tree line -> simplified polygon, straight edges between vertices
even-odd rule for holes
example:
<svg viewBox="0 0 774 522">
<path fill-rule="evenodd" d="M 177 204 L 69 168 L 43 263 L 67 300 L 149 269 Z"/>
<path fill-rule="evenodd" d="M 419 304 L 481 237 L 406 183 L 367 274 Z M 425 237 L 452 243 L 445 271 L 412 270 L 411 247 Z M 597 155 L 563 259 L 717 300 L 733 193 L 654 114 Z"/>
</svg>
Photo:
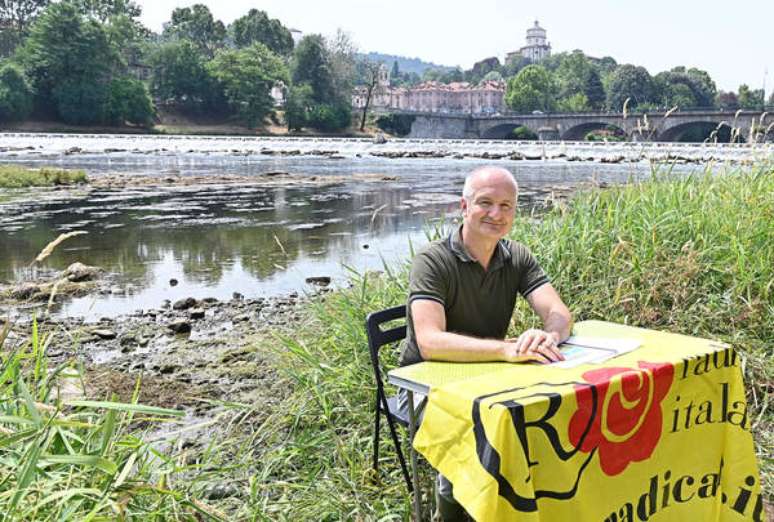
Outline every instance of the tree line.
<svg viewBox="0 0 774 522">
<path fill-rule="evenodd" d="M 625 102 L 629 110 L 652 111 L 657 110 L 707 108 L 732 110 L 743 109 L 759 110 L 764 106 L 764 91 L 741 84 L 737 92 L 719 91 L 710 75 L 704 70 L 679 66 L 652 76 L 644 67 L 627 64 L 618 64 L 613 57 L 595 58 L 587 56 L 579 50 L 551 55 L 536 64 L 518 56 L 503 65 L 497 57 L 487 58 L 478 62 L 469 70 L 455 69 L 426 69 L 421 76 L 401 74 L 397 69 L 397 63 L 393 64 L 392 77 L 398 79 L 393 85 L 412 85 L 424 81 L 477 83 L 483 80 L 507 81 L 505 101 L 508 108 L 518 112 L 550 112 L 621 111 Z M 774 92 L 767 103 L 774 106 Z"/>
<path fill-rule="evenodd" d="M 325 131 L 348 127 L 351 120 L 351 93 L 354 82 L 356 49 L 344 32 L 327 39 L 319 35 L 306 35 L 296 46 L 289 29 L 262 11 L 253 9 L 227 26 L 213 17 L 208 7 L 201 4 L 175 9 L 160 34 L 155 34 L 139 23 L 140 7 L 131 0 L 0 0 L 0 51 L 4 57 L 0 63 L 0 120 L 22 120 L 30 116 L 52 118 L 71 124 L 131 124 L 151 127 L 157 116 L 155 102 L 186 112 L 236 118 L 250 128 L 260 125 L 274 109 L 273 87 L 286 90 L 286 120 L 290 128 L 314 127 Z"/>
<path fill-rule="evenodd" d="M 359 54 L 351 39 L 341 31 L 329 39 L 312 33 L 295 44 L 289 28 L 255 8 L 227 26 L 201 4 L 175 9 L 159 34 L 140 24 L 140 7 L 131 0 L 0 0 L 0 121 L 50 117 L 70 124 L 152 126 L 157 119 L 157 105 L 191 114 L 237 119 L 248 127 L 256 127 L 275 114 L 272 89 L 281 87 L 285 99 L 284 124 L 297 131 L 307 126 L 328 132 L 349 127 L 352 121 L 351 99 L 354 86 L 365 87 L 369 99 L 378 88 L 379 64 Z M 718 91 L 708 72 L 699 69 L 679 67 L 651 76 L 645 68 L 616 62 L 612 57 L 594 58 L 577 51 L 552 55 L 536 65 L 519 56 L 503 64 L 495 57 L 480 60 L 469 71 L 458 68 L 428 68 L 421 72 L 401 71 L 396 61 L 391 68 L 391 86 L 412 86 L 425 81 L 478 83 L 489 80 L 506 81 L 505 103 L 509 109 L 520 112 L 570 112 L 629 109 L 642 111 L 695 108 L 758 109 L 764 105 L 764 91 L 743 85 L 735 92 Z M 365 127 L 368 104 L 360 116 L 360 128 Z"/>
</svg>

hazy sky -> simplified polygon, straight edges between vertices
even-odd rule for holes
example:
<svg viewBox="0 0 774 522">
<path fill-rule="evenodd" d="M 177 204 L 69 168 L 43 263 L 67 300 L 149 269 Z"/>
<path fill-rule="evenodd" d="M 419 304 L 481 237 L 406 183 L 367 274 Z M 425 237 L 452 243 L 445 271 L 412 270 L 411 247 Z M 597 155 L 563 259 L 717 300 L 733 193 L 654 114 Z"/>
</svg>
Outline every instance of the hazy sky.
<svg viewBox="0 0 774 522">
<path fill-rule="evenodd" d="M 592 56 L 612 56 L 620 63 L 643 65 L 653 74 L 680 65 L 708 70 L 720 89 L 735 90 L 742 82 L 761 89 L 767 69 L 766 88 L 767 98 L 774 88 L 774 0 L 751 0 L 740 2 L 713 0 L 652 0 L 645 2 L 618 0 L 534 0 L 530 2 L 511 0 L 227 0 L 134 0 L 143 7 L 142 21 L 151 29 L 159 31 L 175 8 L 201 3 L 207 4 L 215 16 L 227 24 L 254 8 L 263 10 L 289 27 L 308 33 L 334 34 L 337 28 L 347 31 L 361 50 L 416 57 L 444 65 L 458 65 L 466 69 L 480 59 L 497 55 L 502 61 L 505 54 L 524 45 L 525 31 L 537 19 L 546 30 L 554 53 L 579 49 Z"/>
</svg>

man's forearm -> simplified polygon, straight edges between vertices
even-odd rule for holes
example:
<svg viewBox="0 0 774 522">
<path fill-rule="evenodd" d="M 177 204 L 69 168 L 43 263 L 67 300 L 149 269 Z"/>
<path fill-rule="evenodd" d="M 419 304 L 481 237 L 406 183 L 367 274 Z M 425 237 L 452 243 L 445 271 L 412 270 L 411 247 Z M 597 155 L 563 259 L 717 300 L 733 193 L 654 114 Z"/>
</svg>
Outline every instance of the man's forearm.
<svg viewBox="0 0 774 522">
<path fill-rule="evenodd" d="M 554 336 L 557 344 L 559 344 L 567 339 L 570 335 L 573 323 L 571 315 L 563 310 L 554 311 L 552 310 L 544 322 L 544 331 Z"/>
<path fill-rule="evenodd" d="M 498 361 L 504 360 L 505 341 L 496 339 L 482 339 L 444 331 L 435 331 L 417 338 L 418 343 L 422 357 L 426 360 L 431 360 L 455 362 L 475 362 Z"/>
</svg>

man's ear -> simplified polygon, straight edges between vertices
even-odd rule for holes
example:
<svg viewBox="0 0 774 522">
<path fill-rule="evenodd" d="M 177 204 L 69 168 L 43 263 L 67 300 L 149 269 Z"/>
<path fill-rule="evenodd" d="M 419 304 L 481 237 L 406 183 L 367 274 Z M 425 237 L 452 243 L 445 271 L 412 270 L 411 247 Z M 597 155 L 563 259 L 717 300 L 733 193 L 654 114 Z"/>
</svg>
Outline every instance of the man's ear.
<svg viewBox="0 0 774 522">
<path fill-rule="evenodd" d="M 461 201 L 460 205 L 462 216 L 465 216 L 467 211 L 468 204 L 467 200 L 463 197 L 462 199 L 461 197 Z"/>
</svg>

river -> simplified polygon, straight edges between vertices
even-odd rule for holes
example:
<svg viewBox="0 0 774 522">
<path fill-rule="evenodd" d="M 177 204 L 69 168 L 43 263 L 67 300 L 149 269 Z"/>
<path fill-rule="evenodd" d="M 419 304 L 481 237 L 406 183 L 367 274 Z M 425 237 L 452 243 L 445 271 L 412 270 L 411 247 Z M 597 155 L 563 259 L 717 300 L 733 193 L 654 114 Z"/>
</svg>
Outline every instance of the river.
<svg viewBox="0 0 774 522">
<path fill-rule="evenodd" d="M 0 281 L 17 282 L 35 277 L 42 269 L 62 269 L 77 260 L 119 274 L 110 292 L 67 300 L 57 305 L 56 314 L 93 320 L 160 306 L 164 300 L 174 301 L 184 297 L 230 299 L 235 291 L 247 297 L 270 296 L 312 290 L 306 279 L 311 276 L 331 276 L 334 285 L 345 283 L 349 271 L 379 270 L 406 257 L 411 248 L 426 242 L 426 231 L 439 220 L 451 222 L 456 218 L 464 175 L 476 166 L 493 163 L 490 159 L 450 157 L 393 159 L 369 155 L 370 142 L 361 140 L 257 140 L 249 138 L 100 137 L 0 134 L 0 162 L 84 169 L 92 179 L 121 173 L 179 179 L 193 176 L 214 177 L 232 174 L 259 178 L 266 173 L 279 171 L 323 179 L 336 176 L 337 183 L 312 185 L 288 183 L 279 187 L 229 183 L 111 187 L 0 190 Z M 523 209 L 533 208 L 545 194 L 588 182 L 619 183 L 649 175 L 651 166 L 645 161 L 609 164 L 551 159 L 539 145 L 531 144 L 532 151 L 548 159 L 533 161 L 497 161 L 514 173 L 521 186 L 520 202 Z M 88 232 L 63 243 L 40 269 L 30 264 L 40 250 L 61 233 L 77 230 Z M 500 150 L 501 143 L 434 142 L 429 145 L 466 150 Z M 396 151 L 428 148 L 428 140 L 387 144 Z M 624 146 L 602 148 L 603 154 L 620 154 Z M 703 167 L 678 164 L 676 171 L 691 172 Z M 727 154 L 739 154 L 739 148 L 726 148 Z M 376 181 L 363 181 L 363 175 L 375 177 Z"/>
</svg>

